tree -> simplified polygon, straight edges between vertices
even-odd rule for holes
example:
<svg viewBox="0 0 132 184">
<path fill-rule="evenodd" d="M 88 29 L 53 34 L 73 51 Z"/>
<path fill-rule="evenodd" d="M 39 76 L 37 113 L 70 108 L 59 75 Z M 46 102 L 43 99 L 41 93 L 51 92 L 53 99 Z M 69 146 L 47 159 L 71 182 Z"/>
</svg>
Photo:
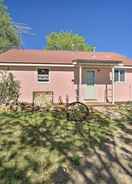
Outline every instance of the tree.
<svg viewBox="0 0 132 184">
<path fill-rule="evenodd" d="M 20 85 L 18 81 L 14 79 L 14 77 L 12 73 L 4 72 L 1 71 L 0 74 L 0 104 L 6 104 L 11 102 L 16 103 L 18 100 L 20 89 Z"/>
<path fill-rule="evenodd" d="M 17 31 L 14 24 L 13 24 L 12 20 L 4 3 L 4 0 L 0 0 L 0 52 L 2 52 L 10 48 L 14 47 L 18 47 L 19 45 L 19 37 L 17 33 Z"/>
<path fill-rule="evenodd" d="M 86 43 L 86 41 L 84 37 L 80 35 L 71 33 L 72 32 L 54 32 L 50 33 L 47 37 L 47 45 L 46 49 L 49 50 L 69 50 L 86 51 L 93 51 L 93 46 L 90 45 Z"/>
</svg>

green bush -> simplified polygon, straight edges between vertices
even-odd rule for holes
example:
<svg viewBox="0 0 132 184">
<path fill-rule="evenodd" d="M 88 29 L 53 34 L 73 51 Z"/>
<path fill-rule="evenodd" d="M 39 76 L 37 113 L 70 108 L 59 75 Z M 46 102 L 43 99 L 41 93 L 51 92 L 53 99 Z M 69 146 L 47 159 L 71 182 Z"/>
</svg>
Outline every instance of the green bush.
<svg viewBox="0 0 132 184">
<path fill-rule="evenodd" d="M 18 81 L 16 80 L 15 79 L 12 73 L 11 72 L 7 73 L 9 72 L 5 72 L 1 71 L 0 74 L 0 104 L 7 104 L 11 102 L 14 103 L 16 103 L 18 100 L 20 92 L 20 85 Z"/>
<path fill-rule="evenodd" d="M 79 155 L 73 155 L 73 157 L 71 157 L 71 161 L 72 161 L 74 165 L 79 166 L 81 164 L 80 161 L 81 163 L 80 159 L 81 159 Z"/>
</svg>

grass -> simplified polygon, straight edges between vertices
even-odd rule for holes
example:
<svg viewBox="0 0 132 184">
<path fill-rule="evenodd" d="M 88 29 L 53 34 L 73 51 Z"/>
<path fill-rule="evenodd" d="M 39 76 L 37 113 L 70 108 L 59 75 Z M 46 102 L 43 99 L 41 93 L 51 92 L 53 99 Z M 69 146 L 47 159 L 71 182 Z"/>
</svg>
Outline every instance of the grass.
<svg viewBox="0 0 132 184">
<path fill-rule="evenodd" d="M 54 183 L 61 184 L 66 183 L 69 181 L 73 182 L 71 174 L 75 170 L 81 173 L 84 178 L 88 181 L 88 179 L 80 169 L 80 165 L 84 162 L 84 158 L 88 157 L 92 154 L 95 147 L 99 147 L 108 142 L 112 139 L 114 132 L 119 128 L 125 125 L 119 120 L 112 120 L 107 116 L 102 113 L 97 112 L 92 114 L 91 118 L 87 121 L 78 123 L 67 121 L 65 113 L 63 114 L 56 114 L 51 112 L 39 113 L 41 112 L 29 113 L 20 112 L 18 113 L 9 113 L 0 113 L 0 184 L 44 184 L 42 183 L 50 184 Z M 129 109 L 119 109 L 125 122 L 130 122 Z"/>
</svg>

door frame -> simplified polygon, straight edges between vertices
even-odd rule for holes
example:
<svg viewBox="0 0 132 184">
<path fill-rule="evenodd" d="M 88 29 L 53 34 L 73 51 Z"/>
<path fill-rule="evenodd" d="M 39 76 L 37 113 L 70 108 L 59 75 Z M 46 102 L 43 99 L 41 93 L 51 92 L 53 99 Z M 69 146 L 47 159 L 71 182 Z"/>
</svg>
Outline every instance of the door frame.
<svg viewBox="0 0 132 184">
<path fill-rule="evenodd" d="M 95 90 L 95 97 L 94 98 L 86 98 L 84 94 L 84 99 L 86 101 L 86 100 L 96 100 L 98 98 L 96 97 L 96 69 L 92 69 L 92 68 L 83 68 L 83 72 L 85 72 L 86 73 L 91 71 L 91 72 L 94 72 L 94 88 L 95 88 L 94 90 Z M 85 85 L 87 85 L 85 84 Z M 84 89 L 84 90 L 86 90 Z M 85 74 L 86 75 L 86 74 Z M 86 87 L 86 86 L 85 86 Z M 85 93 L 85 92 L 84 93 Z"/>
</svg>

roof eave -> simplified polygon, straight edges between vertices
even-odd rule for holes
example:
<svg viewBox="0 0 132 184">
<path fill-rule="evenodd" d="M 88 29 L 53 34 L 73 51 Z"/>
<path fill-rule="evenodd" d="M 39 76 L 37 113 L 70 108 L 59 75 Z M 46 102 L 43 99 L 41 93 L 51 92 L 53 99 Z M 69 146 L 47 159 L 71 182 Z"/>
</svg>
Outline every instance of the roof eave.
<svg viewBox="0 0 132 184">
<path fill-rule="evenodd" d="M 42 67 L 46 66 L 61 67 L 74 67 L 74 65 L 72 64 L 68 64 L 58 63 L 52 64 L 54 63 L 24 63 L 20 62 L 22 63 L 18 62 L 12 62 L 14 63 L 8 62 L 0 62 L 0 66 L 27 66 L 25 67 L 32 66 L 36 66 L 40 67 L 38 66 Z"/>
<path fill-rule="evenodd" d="M 73 64 L 78 64 L 76 63 L 81 64 L 85 64 L 96 65 L 94 64 L 99 65 L 103 65 L 101 64 L 105 65 L 104 64 L 108 65 L 123 64 L 121 60 L 114 61 L 112 60 L 103 60 L 99 59 L 101 60 L 97 59 L 99 60 L 95 59 L 77 59 L 72 61 Z"/>
</svg>

